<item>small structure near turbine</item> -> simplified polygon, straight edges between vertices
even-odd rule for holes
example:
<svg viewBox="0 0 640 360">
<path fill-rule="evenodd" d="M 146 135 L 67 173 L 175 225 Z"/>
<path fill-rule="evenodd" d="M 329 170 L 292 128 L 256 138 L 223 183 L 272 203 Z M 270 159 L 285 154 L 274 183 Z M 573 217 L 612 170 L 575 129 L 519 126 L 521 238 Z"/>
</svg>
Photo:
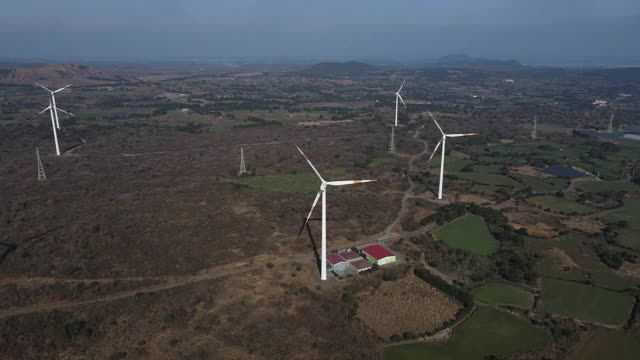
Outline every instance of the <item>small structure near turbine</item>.
<svg viewBox="0 0 640 360">
<path fill-rule="evenodd" d="M 241 146 L 241 155 L 240 164 L 239 175 L 243 175 L 248 173 L 247 172 L 244 157 L 243 149 Z"/>
<path fill-rule="evenodd" d="M 442 143 L 441 158 L 441 164 L 440 169 L 438 199 L 442 200 L 443 189 L 443 185 L 444 163 L 445 153 L 446 139 L 449 138 L 462 137 L 478 135 L 477 133 L 450 134 L 445 134 L 440 126 L 429 110 L 427 110 L 429 115 L 434 122 L 443 136 L 436 146 L 428 161 L 432 159 L 439 147 Z"/>
<path fill-rule="evenodd" d="M 60 129 L 57 110 L 71 116 L 76 116 L 71 113 L 58 108 L 57 108 L 55 100 L 55 93 L 59 92 L 69 87 L 70 85 L 64 87 L 57 90 L 53 91 L 37 83 L 34 84 L 41 87 L 49 92 L 49 106 L 36 115 L 39 115 L 49 110 L 52 123 L 52 127 L 57 156 L 60 156 L 60 152 L 57 134 L 57 130 Z"/>
<path fill-rule="evenodd" d="M 321 181 L 320 189 L 315 198 L 309 213 L 302 228 L 298 236 L 299 238 L 304 228 L 307 224 L 313 212 L 320 197 L 322 196 L 322 233 L 321 256 L 321 280 L 327 280 L 327 255 L 326 232 L 326 212 L 327 208 L 326 201 L 326 194 L 327 186 L 340 186 L 373 182 L 378 180 L 354 180 L 332 181 L 325 181 L 323 178 L 311 162 L 298 146 L 297 148 Z"/>
<path fill-rule="evenodd" d="M 37 180 L 40 181 L 44 181 L 46 180 L 46 176 L 39 152 L 39 148 L 36 148 L 37 168 Z"/>
</svg>

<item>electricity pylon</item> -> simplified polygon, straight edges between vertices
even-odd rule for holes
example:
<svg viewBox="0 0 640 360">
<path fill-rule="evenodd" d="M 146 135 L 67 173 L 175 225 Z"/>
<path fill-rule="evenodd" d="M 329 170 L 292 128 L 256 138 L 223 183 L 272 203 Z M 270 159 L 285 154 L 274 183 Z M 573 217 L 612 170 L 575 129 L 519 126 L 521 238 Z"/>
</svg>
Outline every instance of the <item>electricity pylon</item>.
<svg viewBox="0 0 640 360">
<path fill-rule="evenodd" d="M 46 179 L 46 175 L 43 166 L 40 156 L 39 152 L 39 148 L 36 148 L 37 166 L 38 176 L 37 180 L 40 181 L 45 181 Z"/>
<path fill-rule="evenodd" d="M 537 136 L 536 132 L 537 128 L 537 116 L 535 116 L 534 119 L 533 128 L 531 134 L 531 139 L 536 140 Z"/>
<path fill-rule="evenodd" d="M 241 157 L 239 175 L 242 175 L 247 173 L 247 172 L 245 164 L 244 156 L 243 152 L 243 148 L 241 146 Z"/>
<path fill-rule="evenodd" d="M 392 131 L 391 133 L 391 137 L 389 147 L 389 153 L 395 153 L 395 127 L 391 127 Z"/>
</svg>

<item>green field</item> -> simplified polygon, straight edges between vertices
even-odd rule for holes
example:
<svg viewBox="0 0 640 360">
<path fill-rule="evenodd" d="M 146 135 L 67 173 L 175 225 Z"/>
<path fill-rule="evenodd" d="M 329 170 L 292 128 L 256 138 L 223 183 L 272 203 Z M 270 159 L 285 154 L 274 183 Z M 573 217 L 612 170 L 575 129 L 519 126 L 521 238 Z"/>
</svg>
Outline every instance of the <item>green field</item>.
<svg viewBox="0 0 640 360">
<path fill-rule="evenodd" d="M 636 199 L 628 199 L 624 201 L 624 207 L 613 212 L 603 217 L 603 220 L 610 222 L 617 222 L 623 220 L 628 221 L 628 227 L 621 229 L 619 233 L 618 240 L 622 244 L 638 251 L 640 251 L 640 200 Z"/>
<path fill-rule="evenodd" d="M 529 198 L 528 201 L 534 205 L 539 206 L 543 209 L 548 209 L 552 212 L 561 213 L 563 212 L 569 214 L 573 213 L 582 214 L 587 214 L 592 213 L 596 211 L 594 208 L 584 205 L 572 200 L 558 197 L 550 195 L 544 195 Z"/>
<path fill-rule="evenodd" d="M 481 360 L 490 355 L 507 355 L 531 350 L 543 346 L 550 341 L 550 337 L 543 329 L 532 326 L 527 320 L 515 317 L 506 312 L 489 307 L 479 307 L 467 320 L 455 329 L 455 337 L 450 341 L 443 344 L 433 344 L 421 343 L 391 346 L 384 349 L 383 360 L 404 360 L 427 359 L 450 360 Z"/>
<path fill-rule="evenodd" d="M 640 339 L 633 337 L 632 335 L 605 329 L 597 329 L 589 338 L 580 345 L 571 358 L 573 360 L 598 360 L 605 359 L 628 360 L 638 359 L 640 352 Z"/>
<path fill-rule="evenodd" d="M 273 191 L 296 192 L 310 192 L 314 193 L 319 190 L 320 182 L 316 175 L 312 173 L 304 173 L 300 174 L 280 174 L 253 176 L 226 178 L 221 178 L 220 181 L 241 184 L 256 188 Z M 333 176 L 344 176 L 347 171 L 343 168 L 334 168 L 327 172 Z"/>
<path fill-rule="evenodd" d="M 579 189 L 580 189 L 586 192 L 596 192 L 617 191 L 640 192 L 640 186 L 634 184 L 630 182 L 618 181 L 600 181 L 596 182 L 590 182 L 579 185 Z"/>
<path fill-rule="evenodd" d="M 535 193 L 555 192 L 564 189 L 569 185 L 569 181 L 565 179 L 559 178 L 555 178 L 541 179 L 534 177 L 524 175 L 520 174 L 512 174 L 511 177 L 522 183 L 526 186 L 532 188 Z"/>
<path fill-rule="evenodd" d="M 533 305 L 533 299 L 530 293 L 522 289 L 508 285 L 494 284 L 479 289 L 474 292 L 474 298 L 483 303 L 497 305 L 506 305 L 526 309 L 530 309 Z"/>
<path fill-rule="evenodd" d="M 464 167 L 470 164 L 473 164 L 471 160 L 464 159 L 451 156 L 447 156 L 449 157 L 445 157 L 445 174 L 448 172 L 457 172 Z M 428 162 L 423 162 L 423 166 L 425 165 L 430 168 L 435 168 L 439 169 L 440 165 L 440 156 L 436 155 Z"/>
<path fill-rule="evenodd" d="M 545 278 L 543 282 L 540 305 L 536 309 L 537 312 L 544 312 L 560 314 L 575 318 L 580 320 L 591 321 L 613 325 L 621 325 L 629 316 L 634 301 L 632 297 L 628 295 L 574 282 Z"/>
<path fill-rule="evenodd" d="M 516 188 L 522 187 L 522 184 L 511 178 L 503 175 L 487 173 L 464 173 L 462 172 L 456 175 L 461 179 L 468 180 L 479 184 L 499 186 L 508 186 Z"/>
<path fill-rule="evenodd" d="M 396 163 L 396 159 L 392 157 L 388 156 L 379 156 L 381 157 L 376 157 L 371 160 L 367 165 L 367 167 L 372 168 L 374 168 L 384 164 L 392 163 Z"/>
<path fill-rule="evenodd" d="M 480 255 L 489 255 L 495 252 L 498 244 L 495 238 L 488 230 L 485 220 L 480 216 L 473 214 L 467 214 L 453 221 L 433 233 L 437 238 L 453 248 L 461 248 Z"/>
</svg>

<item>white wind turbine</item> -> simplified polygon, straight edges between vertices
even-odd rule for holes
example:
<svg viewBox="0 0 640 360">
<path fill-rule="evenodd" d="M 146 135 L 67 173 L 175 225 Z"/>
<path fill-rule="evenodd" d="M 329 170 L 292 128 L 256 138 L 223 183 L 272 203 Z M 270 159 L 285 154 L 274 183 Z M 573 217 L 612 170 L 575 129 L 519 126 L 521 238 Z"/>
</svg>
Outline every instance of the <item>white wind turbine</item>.
<svg viewBox="0 0 640 360">
<path fill-rule="evenodd" d="M 69 87 L 70 85 L 64 87 L 54 91 L 52 91 L 45 87 L 37 83 L 34 84 L 41 87 L 50 92 L 49 106 L 36 115 L 40 115 L 49 109 L 52 123 L 52 127 L 56 149 L 56 155 L 59 156 L 60 154 L 59 146 L 56 129 L 60 129 L 59 124 L 57 113 L 58 110 L 66 114 L 72 116 L 76 116 L 71 113 L 63 110 L 56 107 L 55 98 L 54 94 L 63 90 Z"/>
<path fill-rule="evenodd" d="M 442 135 L 441 139 L 436 146 L 428 161 L 432 159 L 439 147 L 442 143 L 441 160 L 440 172 L 439 181 L 439 186 L 438 199 L 441 200 L 443 192 L 443 183 L 444 165 L 445 151 L 446 139 L 449 138 L 462 137 L 478 135 L 477 133 L 452 134 L 445 134 L 442 129 L 429 110 L 427 110 L 430 116 L 438 128 Z"/>
<path fill-rule="evenodd" d="M 405 107 L 406 109 L 407 107 L 405 103 L 400 94 L 400 90 L 401 91 L 404 84 L 405 84 L 406 80 L 405 80 L 397 92 L 395 92 L 396 97 L 395 106 L 395 126 L 399 125 L 398 124 L 398 115 L 399 101 L 401 101 Z"/>
<path fill-rule="evenodd" d="M 50 93 L 50 105 L 52 109 L 55 119 L 56 129 L 60 129 L 57 112 L 59 110 L 67 114 L 69 114 L 69 113 L 61 109 L 57 108 L 55 98 L 55 93 L 57 93 L 64 90 L 70 86 L 72 85 L 70 85 L 64 86 L 64 87 L 54 91 L 51 90 L 38 83 L 34 84 L 44 89 Z"/>
<path fill-rule="evenodd" d="M 311 162 L 302 151 L 300 148 L 296 146 L 318 177 L 321 181 L 320 189 L 316 196 L 309 213 L 303 226 L 303 230 L 307 224 L 314 210 L 320 196 L 322 196 L 322 233 L 321 256 L 321 280 L 327 280 L 326 267 L 326 257 L 327 253 L 326 240 L 326 212 L 327 208 L 326 203 L 326 192 L 327 186 L 340 186 L 370 182 L 374 182 L 378 180 L 354 180 L 332 181 L 325 181 L 323 178 Z"/>
</svg>

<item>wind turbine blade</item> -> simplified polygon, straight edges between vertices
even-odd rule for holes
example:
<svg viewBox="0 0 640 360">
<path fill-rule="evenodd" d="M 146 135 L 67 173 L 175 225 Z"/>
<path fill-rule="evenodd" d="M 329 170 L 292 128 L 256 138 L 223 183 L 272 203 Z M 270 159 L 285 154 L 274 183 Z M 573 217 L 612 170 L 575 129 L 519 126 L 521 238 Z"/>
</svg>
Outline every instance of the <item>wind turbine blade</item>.
<svg viewBox="0 0 640 360">
<path fill-rule="evenodd" d="M 323 190 L 320 190 L 317 194 L 305 222 L 301 228 L 300 232 L 299 233 L 298 238 L 300 237 L 311 216 L 319 199 L 321 195 Z"/>
<path fill-rule="evenodd" d="M 432 161 L 431 160 L 435 154 L 442 142 L 442 138 L 437 144 L 432 153 L 428 161 Z"/>
<path fill-rule="evenodd" d="M 438 128 L 440 132 L 441 132 L 444 137 L 445 135 L 445 134 L 442 129 L 438 123 L 435 118 L 429 110 L 427 108 L 427 111 L 429 115 L 432 119 Z"/>
<path fill-rule="evenodd" d="M 325 181 L 324 180 L 320 174 L 311 162 L 303 152 L 298 146 L 296 146 L 299 151 L 303 156 L 316 174 L 320 179 L 321 181 Z"/>
<path fill-rule="evenodd" d="M 53 91 L 53 93 L 57 93 L 64 90 L 72 85 L 70 84 L 65 86 L 64 87 L 57 90 Z"/>
<path fill-rule="evenodd" d="M 77 117 L 72 113 L 68 112 L 62 109 L 56 107 L 56 110 L 59 111 L 63 112 L 64 113 L 73 117 Z"/>
<path fill-rule="evenodd" d="M 399 93 L 397 94 L 399 98 L 405 107 L 406 109 L 407 107 L 407 106 L 400 94 Z"/>
<path fill-rule="evenodd" d="M 402 89 L 402 88 L 404 85 L 406 81 L 407 80 L 403 80 L 403 84 L 402 82 L 401 86 L 397 92 L 399 94 Z"/>
<path fill-rule="evenodd" d="M 41 114 L 49 110 L 50 110 L 51 106 L 49 106 L 37 114 L 33 116 L 41 115 L 39 114 Z"/>
<path fill-rule="evenodd" d="M 52 92 L 51 90 L 36 82 L 34 84 L 50 92 Z"/>
<path fill-rule="evenodd" d="M 327 185 L 336 186 L 341 186 L 354 184 L 358 184 L 370 182 L 375 182 L 378 180 L 345 180 L 343 181 L 333 181 L 327 182 Z"/>
<path fill-rule="evenodd" d="M 446 137 L 452 137 L 450 138 L 459 137 L 463 137 L 479 135 L 478 133 L 465 133 L 463 134 L 447 134 Z"/>
</svg>

